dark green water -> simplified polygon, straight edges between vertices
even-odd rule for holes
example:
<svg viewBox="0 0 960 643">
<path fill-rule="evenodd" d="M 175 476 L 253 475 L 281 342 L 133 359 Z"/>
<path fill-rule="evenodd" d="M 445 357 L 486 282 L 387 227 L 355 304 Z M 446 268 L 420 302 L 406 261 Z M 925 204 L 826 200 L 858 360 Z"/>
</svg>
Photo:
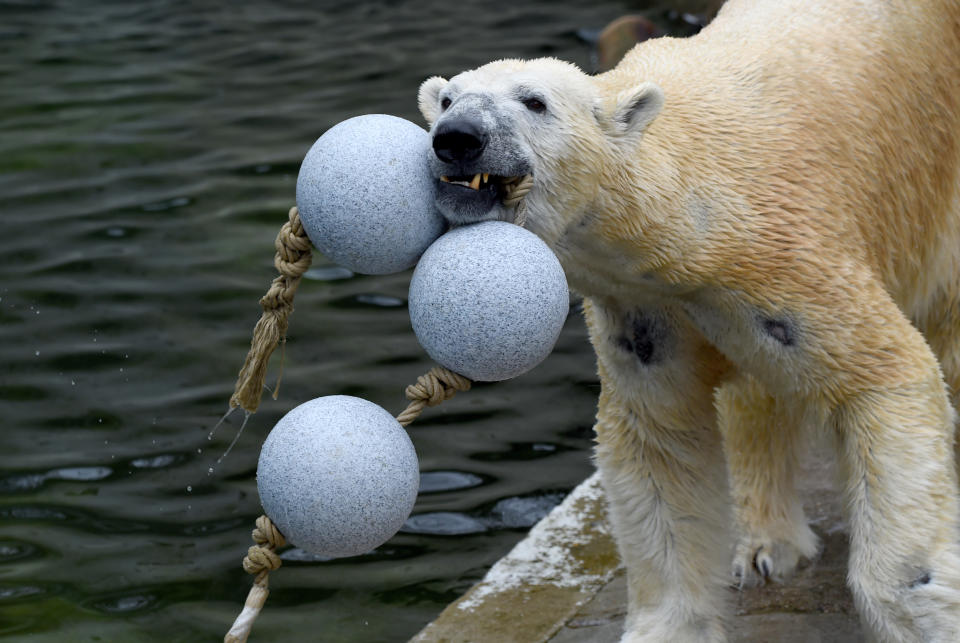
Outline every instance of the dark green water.
<svg viewBox="0 0 960 643">
<path fill-rule="evenodd" d="M 454 73 L 498 57 L 553 55 L 589 66 L 590 49 L 575 37 L 578 28 L 595 28 L 638 7 L 625 2 L 560 3 L 408 2 L 240 3 L 168 1 L 0 2 L 0 495 L 0 636 L 19 641 L 212 641 L 220 639 L 239 611 L 251 580 L 239 567 L 260 508 L 254 479 L 259 447 L 272 425 L 292 406 L 327 393 L 361 395 L 396 413 L 404 407 L 403 388 L 431 366 L 410 330 L 405 299 L 409 276 L 357 277 L 317 257 L 297 296 L 280 399 L 266 401 L 226 460 L 208 473 L 238 428 L 228 423 L 211 442 L 206 435 L 224 410 L 259 311 L 257 301 L 273 277 L 273 239 L 293 201 L 298 164 L 313 141 L 331 125 L 356 114 L 381 111 L 420 122 L 415 99 L 418 85 L 427 75 Z M 273 592 L 254 632 L 253 641 L 404 641 L 477 580 L 548 509 L 590 472 L 591 425 L 598 388 L 582 321 L 574 311 L 554 354 L 540 368 L 511 382 L 483 386 L 429 411 L 409 430 L 421 460 L 424 487 L 408 528 L 369 556 L 318 562 L 293 549 L 271 581 Z"/>
</svg>

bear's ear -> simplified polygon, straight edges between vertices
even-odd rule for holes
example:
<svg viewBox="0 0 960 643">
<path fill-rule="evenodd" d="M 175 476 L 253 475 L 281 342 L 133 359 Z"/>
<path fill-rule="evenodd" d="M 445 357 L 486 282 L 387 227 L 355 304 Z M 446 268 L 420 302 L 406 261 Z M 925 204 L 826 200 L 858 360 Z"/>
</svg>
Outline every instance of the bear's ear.
<svg viewBox="0 0 960 643">
<path fill-rule="evenodd" d="M 430 127 L 439 116 L 441 111 L 439 105 L 439 92 L 447 85 L 448 81 L 440 76 L 435 76 L 428 79 L 421 84 L 418 95 L 418 105 L 421 112 Z"/>
<path fill-rule="evenodd" d="M 645 82 L 617 95 L 615 104 L 611 114 L 605 119 L 607 127 L 613 135 L 627 136 L 631 134 L 641 134 L 659 113 L 664 103 L 664 95 L 662 89 L 656 84 L 652 82 Z"/>
</svg>

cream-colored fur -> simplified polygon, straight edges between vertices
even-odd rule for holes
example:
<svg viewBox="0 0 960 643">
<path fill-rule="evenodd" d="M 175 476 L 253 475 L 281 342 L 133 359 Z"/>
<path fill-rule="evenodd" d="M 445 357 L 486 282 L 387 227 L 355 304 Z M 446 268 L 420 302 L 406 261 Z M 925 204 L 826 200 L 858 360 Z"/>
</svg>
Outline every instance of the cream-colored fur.
<svg viewBox="0 0 960 643">
<path fill-rule="evenodd" d="M 960 641 L 960 558 L 954 430 L 960 393 L 960 3 L 956 0 L 730 0 L 711 25 L 693 39 L 656 39 L 637 46 L 616 69 L 593 78 L 558 60 L 498 61 L 446 81 L 430 78 L 420 90 L 421 109 L 434 128 L 446 118 L 480 118 L 514 142 L 505 154 L 528 163 L 536 183 L 526 200 L 528 227 L 551 245 L 565 267 L 571 285 L 585 297 L 585 311 L 601 377 L 596 457 L 608 494 L 615 533 L 628 574 L 628 619 L 623 641 L 724 641 L 723 585 L 729 582 L 729 535 L 735 531 L 734 568 L 743 583 L 788 577 L 799 558 L 815 554 L 817 543 L 793 491 L 793 472 L 804 435 L 826 428 L 836 441 L 851 534 L 849 581 L 866 627 L 880 641 Z M 546 106 L 542 113 L 523 108 L 522 97 L 533 90 Z M 509 216 L 495 207 L 485 219 Z"/>
</svg>

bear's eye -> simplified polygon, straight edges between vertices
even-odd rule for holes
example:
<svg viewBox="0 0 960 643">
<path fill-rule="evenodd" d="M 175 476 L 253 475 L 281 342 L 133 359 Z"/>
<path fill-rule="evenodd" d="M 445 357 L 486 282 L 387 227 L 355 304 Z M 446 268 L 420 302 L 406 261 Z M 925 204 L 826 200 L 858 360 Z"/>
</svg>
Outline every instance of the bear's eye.
<svg viewBox="0 0 960 643">
<path fill-rule="evenodd" d="M 442 109 L 445 110 L 451 105 L 451 99 L 448 97 L 446 97 L 442 99 L 440 104 Z"/>
<path fill-rule="evenodd" d="M 543 101 L 537 98 L 531 97 L 521 99 L 521 102 L 531 111 L 538 113 L 544 113 L 546 110 L 546 106 Z"/>
</svg>

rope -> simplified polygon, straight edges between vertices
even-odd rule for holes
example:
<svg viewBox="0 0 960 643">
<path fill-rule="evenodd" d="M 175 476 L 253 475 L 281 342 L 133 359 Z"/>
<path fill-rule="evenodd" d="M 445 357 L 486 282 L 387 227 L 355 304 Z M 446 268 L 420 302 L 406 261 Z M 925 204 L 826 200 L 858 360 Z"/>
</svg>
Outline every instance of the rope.
<svg viewBox="0 0 960 643">
<path fill-rule="evenodd" d="M 458 392 L 470 390 L 471 381 L 467 378 L 443 367 L 438 366 L 433 368 L 426 374 L 419 377 L 416 383 L 407 387 L 404 394 L 411 403 L 395 418 L 404 428 L 414 421 L 422 412 L 425 407 L 437 405 L 451 398 Z"/>
<path fill-rule="evenodd" d="M 252 535 L 255 545 L 250 547 L 242 562 L 243 569 L 256 577 L 249 592 L 243 609 L 224 638 L 224 643 L 246 643 L 255 620 L 262 609 L 269 594 L 268 581 L 269 572 L 279 568 L 283 562 L 275 550 L 285 544 L 285 537 L 265 514 L 257 519 Z M 416 383 L 406 387 L 405 394 L 410 403 L 396 418 L 403 427 L 407 426 L 419 416 L 425 407 L 435 406 L 452 397 L 458 392 L 470 390 L 471 384 L 469 379 L 443 367 L 437 366 L 418 378 Z"/>
<path fill-rule="evenodd" d="M 526 207 L 524 199 L 531 190 L 533 186 L 533 179 L 532 175 L 528 174 L 518 178 L 514 182 L 505 184 L 506 194 L 503 200 L 504 206 L 508 208 L 512 207 L 516 207 L 513 223 L 521 227 L 525 226 L 526 214 Z"/>
<path fill-rule="evenodd" d="M 254 330 L 250 348 L 243 366 L 240 371 L 230 403 L 231 409 L 239 406 L 250 413 L 255 412 L 259 406 L 270 357 L 280 341 L 285 343 L 289 317 L 293 310 L 293 299 L 302 276 L 311 264 L 311 244 L 299 218 L 298 208 L 294 205 L 289 212 L 289 221 L 283 225 L 275 241 L 276 254 L 274 264 L 280 275 L 274 279 L 268 291 L 260 300 L 263 313 Z M 272 395 L 276 399 L 279 387 L 279 379 Z"/>
<path fill-rule="evenodd" d="M 251 346 L 230 401 L 231 409 L 240 406 L 251 413 L 256 412 L 261 397 L 268 361 L 278 342 L 285 342 L 288 319 L 293 310 L 293 298 L 300 280 L 311 263 L 311 245 L 300 221 L 297 207 L 293 207 L 275 242 L 277 252 L 274 263 L 281 275 L 274 279 L 268 292 L 260 301 L 263 313 L 254 330 Z M 255 545 L 251 546 L 242 562 L 243 569 L 255 577 L 242 610 L 224 638 L 224 643 L 246 643 L 256 619 L 262 609 L 269 594 L 268 578 L 270 572 L 279 568 L 283 562 L 275 551 L 286 543 L 284 536 L 265 514 L 257 519 L 252 535 Z M 404 428 L 417 419 L 425 408 L 435 406 L 471 388 L 471 380 L 444 367 L 436 366 L 404 390 L 410 404 L 395 418 Z M 514 223 L 523 226 L 525 210 L 523 200 L 533 185 L 532 177 L 527 175 L 508 185 L 504 205 L 516 208 Z M 273 395 L 276 400 L 279 379 Z"/>
<path fill-rule="evenodd" d="M 243 561 L 243 567 L 246 572 L 255 575 L 254 583 L 249 592 L 243 609 L 224 638 L 224 643 L 245 643 L 250 635 L 254 621 L 262 609 L 269 594 L 268 579 L 269 572 L 279 568 L 282 562 L 275 550 L 285 544 L 284 537 L 267 516 L 263 515 L 256 520 L 256 526 L 252 533 L 252 538 L 256 545 L 250 547 Z"/>
</svg>

